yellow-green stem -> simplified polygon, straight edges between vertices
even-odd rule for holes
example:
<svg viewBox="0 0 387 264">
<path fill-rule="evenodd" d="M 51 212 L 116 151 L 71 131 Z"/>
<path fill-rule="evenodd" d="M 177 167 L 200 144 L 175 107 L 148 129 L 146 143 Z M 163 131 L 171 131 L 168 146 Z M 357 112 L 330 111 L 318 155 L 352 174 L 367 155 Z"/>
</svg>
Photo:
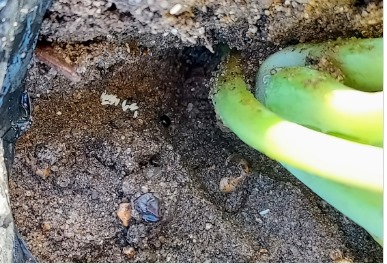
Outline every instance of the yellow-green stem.
<svg viewBox="0 0 387 264">
<path fill-rule="evenodd" d="M 231 55 L 216 83 L 213 95 L 213 101 L 216 113 L 226 126 L 232 130 L 242 141 L 273 159 L 309 173 L 334 181 L 360 187 L 382 193 L 383 185 L 383 152 L 382 148 L 357 143 L 318 132 L 285 120 L 264 107 L 253 95 L 248 89 L 240 70 L 238 57 Z"/>
</svg>

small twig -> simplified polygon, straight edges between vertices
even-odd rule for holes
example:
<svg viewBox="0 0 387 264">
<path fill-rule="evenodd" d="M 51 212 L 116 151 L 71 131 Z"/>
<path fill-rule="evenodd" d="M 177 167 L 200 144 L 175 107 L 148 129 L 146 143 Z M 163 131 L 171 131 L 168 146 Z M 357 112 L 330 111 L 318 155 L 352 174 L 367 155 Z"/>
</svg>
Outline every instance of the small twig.
<svg viewBox="0 0 387 264">
<path fill-rule="evenodd" d="M 51 67 L 63 75 L 68 79 L 74 82 L 77 82 L 81 80 L 81 76 L 77 73 L 76 68 L 77 67 L 68 63 L 62 58 L 58 57 L 52 47 L 45 45 L 38 45 L 35 50 L 36 58 L 43 63 L 44 63 Z"/>
</svg>

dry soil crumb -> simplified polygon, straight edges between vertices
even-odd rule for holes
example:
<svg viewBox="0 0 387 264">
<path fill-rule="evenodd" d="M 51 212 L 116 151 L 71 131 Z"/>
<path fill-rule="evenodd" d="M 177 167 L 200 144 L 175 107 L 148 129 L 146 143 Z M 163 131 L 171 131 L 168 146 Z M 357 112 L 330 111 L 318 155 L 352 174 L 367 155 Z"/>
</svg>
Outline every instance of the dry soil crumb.
<svg viewBox="0 0 387 264">
<path fill-rule="evenodd" d="M 246 146 L 229 133 L 224 133 L 218 128 L 211 104 L 208 99 L 208 84 L 219 58 L 202 48 L 162 52 L 150 51 L 133 54 L 124 46 L 101 43 L 93 47 L 80 45 L 76 46 L 61 47 L 64 55 L 67 51 L 83 70 L 81 82 L 72 84 L 64 77 L 36 61 L 32 63 L 27 84 L 33 98 L 35 121 L 30 131 L 19 140 L 10 184 L 12 204 L 16 223 L 31 250 L 39 261 L 50 262 L 261 262 L 330 262 L 332 250 L 340 250 L 345 258 L 358 262 L 382 262 L 382 249 L 363 230 L 344 217 L 314 195 L 276 163 Z M 121 203 L 131 203 L 144 192 L 153 192 L 161 201 L 163 218 L 159 223 L 145 223 L 134 210 L 128 227 L 123 226 L 115 213 Z M 232 154 L 237 154 L 251 163 L 251 172 L 245 182 L 230 195 L 219 191 L 219 179 L 239 171 L 235 164 L 226 162 Z M 100 96 L 105 91 L 129 102 L 135 102 L 139 106 L 137 119 L 131 112 L 123 112 L 121 106 L 101 105 Z M 265 46 L 246 63 L 247 73 L 270 53 L 271 47 Z"/>
</svg>

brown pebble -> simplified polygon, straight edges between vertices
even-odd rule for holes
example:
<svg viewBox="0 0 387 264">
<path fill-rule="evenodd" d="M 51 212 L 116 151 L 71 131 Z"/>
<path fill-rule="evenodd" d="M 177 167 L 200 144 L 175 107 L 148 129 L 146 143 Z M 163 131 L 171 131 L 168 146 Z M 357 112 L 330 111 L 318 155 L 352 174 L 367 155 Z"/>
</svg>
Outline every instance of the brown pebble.
<svg viewBox="0 0 387 264">
<path fill-rule="evenodd" d="M 244 179 L 246 177 L 243 175 L 235 178 L 227 177 L 222 178 L 219 184 L 219 188 L 221 192 L 225 193 L 229 193 L 234 192 Z"/>
<path fill-rule="evenodd" d="M 343 258 L 335 260 L 335 261 L 332 262 L 334 263 L 353 263 L 353 260 L 349 258 L 343 257 Z"/>
<path fill-rule="evenodd" d="M 351 263 L 354 262 L 350 259 L 345 257 L 344 256 L 341 250 L 337 249 L 333 249 L 329 254 L 329 256 L 334 263 Z"/>
<path fill-rule="evenodd" d="M 43 222 L 41 225 L 42 231 L 45 232 L 49 231 L 51 228 L 51 227 L 50 223 L 46 222 Z"/>
<path fill-rule="evenodd" d="M 339 260 L 343 258 L 343 256 L 342 252 L 338 249 L 333 249 L 335 250 L 330 251 L 329 256 L 331 259 L 331 260 L 335 261 Z"/>
<path fill-rule="evenodd" d="M 122 253 L 124 254 L 130 259 L 135 257 L 136 253 L 135 249 L 132 247 L 124 247 Z"/>
<path fill-rule="evenodd" d="M 46 178 L 50 175 L 50 171 L 51 172 L 49 168 L 46 168 L 42 169 L 37 169 L 35 173 L 37 173 L 35 174 L 45 179 Z"/>
<path fill-rule="evenodd" d="M 117 213 L 117 216 L 121 221 L 124 227 L 125 225 L 125 227 L 129 226 L 129 222 L 131 219 L 132 218 L 131 209 L 130 203 L 121 203 L 119 206 Z"/>
<path fill-rule="evenodd" d="M 72 61 L 71 60 L 67 55 L 64 59 L 64 61 L 68 64 L 72 64 Z"/>
<path fill-rule="evenodd" d="M 268 250 L 263 248 L 262 247 L 259 251 L 259 254 L 264 255 L 268 254 Z"/>
</svg>

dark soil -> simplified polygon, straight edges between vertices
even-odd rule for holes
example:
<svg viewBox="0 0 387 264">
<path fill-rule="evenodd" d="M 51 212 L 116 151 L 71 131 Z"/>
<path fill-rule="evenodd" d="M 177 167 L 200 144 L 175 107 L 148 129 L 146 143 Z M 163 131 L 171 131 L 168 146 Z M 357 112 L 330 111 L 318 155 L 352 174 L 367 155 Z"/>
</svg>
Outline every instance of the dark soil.
<svg viewBox="0 0 387 264">
<path fill-rule="evenodd" d="M 18 229 L 35 256 L 42 262 L 328 262 L 343 260 L 357 262 L 382 262 L 382 249 L 366 232 L 321 200 L 277 163 L 247 146 L 217 123 L 208 94 L 208 85 L 219 61 L 219 56 L 203 48 L 170 49 L 164 52 L 103 43 L 86 46 L 72 45 L 57 49 L 58 54 L 66 54 L 83 69 L 81 83 L 71 83 L 59 73 L 36 61 L 31 64 L 27 85 L 33 99 L 33 127 L 19 140 L 10 183 L 12 207 Z M 145 223 L 133 209 L 133 216 L 128 227 L 124 227 L 116 215 L 120 203 L 131 202 L 144 192 L 152 192 L 162 201 L 163 217 L 159 223 Z M 237 160 L 229 157 L 243 157 L 250 165 L 251 173 L 233 194 L 220 193 L 219 182 L 222 177 L 238 176 Z M 258 63 L 277 48 L 267 45 L 252 53 L 245 52 L 246 62 L 245 69 L 251 83 Z M 100 96 L 105 92 L 138 104 L 138 117 L 134 118 L 132 112 L 123 112 L 120 106 L 101 105 Z"/>
</svg>

